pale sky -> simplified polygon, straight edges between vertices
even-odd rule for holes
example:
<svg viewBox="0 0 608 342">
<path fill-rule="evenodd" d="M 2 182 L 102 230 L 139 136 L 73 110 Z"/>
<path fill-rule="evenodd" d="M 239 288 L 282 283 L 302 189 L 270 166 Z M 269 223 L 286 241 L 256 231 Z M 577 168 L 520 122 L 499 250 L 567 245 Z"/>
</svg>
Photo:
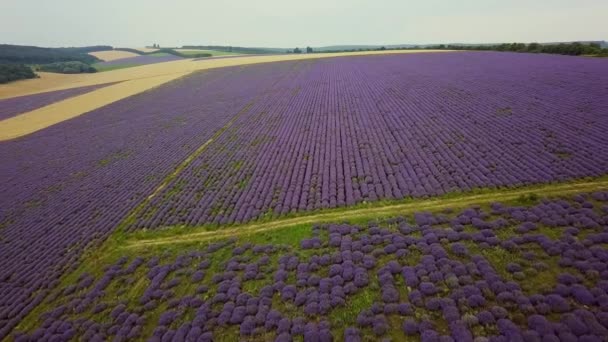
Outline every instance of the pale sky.
<svg viewBox="0 0 608 342">
<path fill-rule="evenodd" d="M 542 42 L 586 40 L 608 40 L 608 0 L 332 0 L 95 0 L 0 0 L 0 43 L 46 46 L 78 46 L 108 44 L 117 47 L 140 47 L 157 43 L 163 46 L 179 46 L 187 44 L 280 47 L 341 45 L 352 44 L 398 44 L 453 43 Z"/>
</svg>

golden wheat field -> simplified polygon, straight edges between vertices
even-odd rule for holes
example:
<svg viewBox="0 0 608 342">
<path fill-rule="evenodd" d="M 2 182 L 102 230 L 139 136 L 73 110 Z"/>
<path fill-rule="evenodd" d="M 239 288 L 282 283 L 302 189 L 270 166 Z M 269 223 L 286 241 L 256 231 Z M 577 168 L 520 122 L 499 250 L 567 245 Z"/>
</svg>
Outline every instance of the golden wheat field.
<svg viewBox="0 0 608 342">
<path fill-rule="evenodd" d="M 103 61 L 112 61 L 126 58 L 140 56 L 137 54 L 132 52 L 115 50 L 110 50 L 106 51 L 102 51 L 90 52 L 89 55 L 91 55 Z"/>
</svg>

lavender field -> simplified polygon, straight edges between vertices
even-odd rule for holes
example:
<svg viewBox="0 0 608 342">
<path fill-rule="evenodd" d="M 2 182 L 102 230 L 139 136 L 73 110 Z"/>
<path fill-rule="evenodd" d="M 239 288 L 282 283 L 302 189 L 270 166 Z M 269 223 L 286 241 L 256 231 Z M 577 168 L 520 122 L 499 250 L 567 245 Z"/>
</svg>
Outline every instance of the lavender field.
<svg viewBox="0 0 608 342">
<path fill-rule="evenodd" d="M 0 143 L 0 337 L 24 341 L 104 340 L 198 341 L 276 340 L 280 341 L 381 340 L 465 341 L 560 340 L 600 341 L 608 335 L 608 180 L 608 63 L 603 59 L 490 52 L 450 52 L 310 59 L 221 68 L 199 72 L 17 139 Z M 0 102 L 1 113 L 9 117 L 47 102 L 47 97 L 34 95 Z M 391 207 L 405 203 L 429 207 L 429 212 Z M 441 206 L 444 199 L 452 199 L 457 208 Z M 162 237 L 170 243 L 153 244 Z"/>
<path fill-rule="evenodd" d="M 306 71 L 282 85 L 280 91 L 255 103 L 231 128 L 211 145 L 143 211 L 131 229 L 183 225 L 223 224 L 248 221 L 266 216 L 346 206 L 383 199 L 419 198 L 482 188 L 512 187 L 602 175 L 608 171 L 608 96 L 608 64 L 602 61 L 576 59 L 564 57 L 487 53 L 459 53 L 320 60 L 303 63 Z"/>
<path fill-rule="evenodd" d="M 608 334 L 608 230 L 608 192 L 597 192 L 559 200 L 544 201 L 529 207 L 492 204 L 489 209 L 471 207 L 459 212 L 415 213 L 412 218 L 397 217 L 361 224 L 329 224 L 277 232 L 266 237 L 233 239 L 196 246 L 188 246 L 162 252 L 146 250 L 120 254 L 97 273 L 81 273 L 46 299 L 49 305 L 29 331 L 16 334 L 16 341 L 68 339 L 78 336 L 86 340 L 209 341 L 242 339 L 288 341 L 355 341 L 420 339 L 424 341 L 602 341 Z"/>
<path fill-rule="evenodd" d="M 238 69 L 213 71 L 195 75 L 160 88 L 116 103 L 25 137 L 0 144 L 0 160 L 11 161 L 0 165 L 0 177 L 3 181 L 0 199 L 0 259 L 3 265 L 0 269 L 0 336 L 6 335 L 58 282 L 62 274 L 74 268 L 81 253 L 88 247 L 97 246 L 106 239 L 128 213 L 157 187 L 160 181 L 184 159 L 232 118 L 246 107 L 255 93 L 270 92 L 274 84 L 279 81 L 270 71 L 272 66 L 260 69 L 252 69 L 244 73 Z M 203 94 L 215 100 L 210 102 Z"/>
</svg>

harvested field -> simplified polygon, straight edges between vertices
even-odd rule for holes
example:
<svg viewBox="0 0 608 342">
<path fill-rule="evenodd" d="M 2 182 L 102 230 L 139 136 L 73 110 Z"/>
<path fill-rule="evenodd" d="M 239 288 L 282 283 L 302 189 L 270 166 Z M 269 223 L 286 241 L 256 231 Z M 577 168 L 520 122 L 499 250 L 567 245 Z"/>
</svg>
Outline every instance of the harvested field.
<svg viewBox="0 0 608 342">
<path fill-rule="evenodd" d="M 6 84 L 0 84 L 0 99 L 4 99 L 29 95 L 48 92 L 56 90 L 62 90 L 81 87 L 82 86 L 77 83 L 91 74 L 64 74 L 44 72 L 36 72 L 39 78 L 23 80 Z"/>
<path fill-rule="evenodd" d="M 143 79 L 136 79 L 126 81 L 78 96 L 62 101 L 19 115 L 0 121 L 0 141 L 12 139 L 35 132 L 56 124 L 76 117 L 93 110 L 107 105 L 133 95 L 135 95 L 186 75 L 188 73 L 175 73 L 164 76 L 160 76 Z"/>
<path fill-rule="evenodd" d="M 101 51 L 93 52 L 89 53 L 89 54 L 98 58 L 103 61 L 107 62 L 128 58 L 140 56 L 137 54 L 132 52 L 115 50 L 110 50 L 112 51 Z"/>
<path fill-rule="evenodd" d="M 28 112 L 63 100 L 102 88 L 112 84 L 102 84 L 100 85 L 96 85 L 49 92 L 0 100 L 0 120 L 8 119 L 22 113 Z"/>
</svg>

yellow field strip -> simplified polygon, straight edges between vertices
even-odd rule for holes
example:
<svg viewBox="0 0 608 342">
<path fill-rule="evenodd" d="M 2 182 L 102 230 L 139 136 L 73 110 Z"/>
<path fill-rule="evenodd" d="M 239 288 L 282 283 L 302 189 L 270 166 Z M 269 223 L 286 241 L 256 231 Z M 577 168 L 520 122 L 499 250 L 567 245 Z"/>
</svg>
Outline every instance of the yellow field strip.
<svg viewBox="0 0 608 342">
<path fill-rule="evenodd" d="M 146 79 L 137 79 L 123 82 L 102 88 L 95 91 L 61 101 L 23 114 L 0 121 L 0 141 L 8 140 L 32 133 L 50 126 L 72 118 L 117 101 L 126 97 L 137 94 L 188 74 L 183 72 L 161 76 L 153 77 Z"/>
<path fill-rule="evenodd" d="M 198 242 L 258 233 L 304 224 L 328 222 L 369 217 L 380 217 L 390 215 L 405 215 L 422 211 L 435 211 L 450 208 L 456 209 L 478 204 L 515 200 L 523 195 L 536 194 L 545 197 L 564 195 L 608 189 L 608 180 L 598 180 L 587 182 L 545 185 L 541 188 L 537 187 L 498 191 L 494 193 L 471 195 L 464 194 L 460 197 L 447 199 L 437 198 L 406 203 L 366 208 L 345 209 L 337 211 L 307 215 L 294 218 L 278 219 L 271 222 L 247 224 L 213 231 L 201 231 L 167 237 L 165 236 L 157 238 L 131 241 L 126 243 L 125 248 L 134 248 L 172 244 Z"/>
<path fill-rule="evenodd" d="M 0 99 L 8 98 L 50 91 L 61 90 L 85 86 L 117 82 L 140 78 L 145 78 L 173 73 L 187 72 L 222 67 L 280 61 L 310 59 L 349 56 L 355 56 L 389 54 L 425 53 L 442 52 L 449 52 L 449 50 L 397 50 L 395 51 L 371 51 L 344 53 L 293 54 L 261 56 L 247 56 L 231 58 L 207 59 L 198 60 L 188 59 L 146 65 L 90 74 L 74 74 L 70 75 L 64 74 L 39 73 L 42 78 L 19 81 L 0 85 Z"/>
<path fill-rule="evenodd" d="M 351 56 L 418 53 L 432 53 L 438 51 L 432 50 L 398 50 L 394 51 L 372 51 L 343 53 L 298 54 L 244 57 L 195 60 L 190 59 L 161 63 L 97 73 L 55 76 L 45 75 L 39 79 L 29 80 L 0 86 L 0 98 L 26 95 L 49 91 L 54 91 L 86 86 L 118 82 L 122 83 L 100 89 L 78 96 L 4 120 L 0 122 L 0 141 L 11 139 L 26 135 L 101 107 L 147 90 L 196 71 L 224 67 L 282 61 Z M 444 53 L 448 50 L 437 50 Z"/>
<path fill-rule="evenodd" d="M 127 58 L 141 56 L 137 54 L 132 52 L 117 50 L 109 50 L 107 51 L 100 51 L 92 52 L 88 53 L 88 54 L 98 58 L 103 61 L 112 61 Z"/>
</svg>

